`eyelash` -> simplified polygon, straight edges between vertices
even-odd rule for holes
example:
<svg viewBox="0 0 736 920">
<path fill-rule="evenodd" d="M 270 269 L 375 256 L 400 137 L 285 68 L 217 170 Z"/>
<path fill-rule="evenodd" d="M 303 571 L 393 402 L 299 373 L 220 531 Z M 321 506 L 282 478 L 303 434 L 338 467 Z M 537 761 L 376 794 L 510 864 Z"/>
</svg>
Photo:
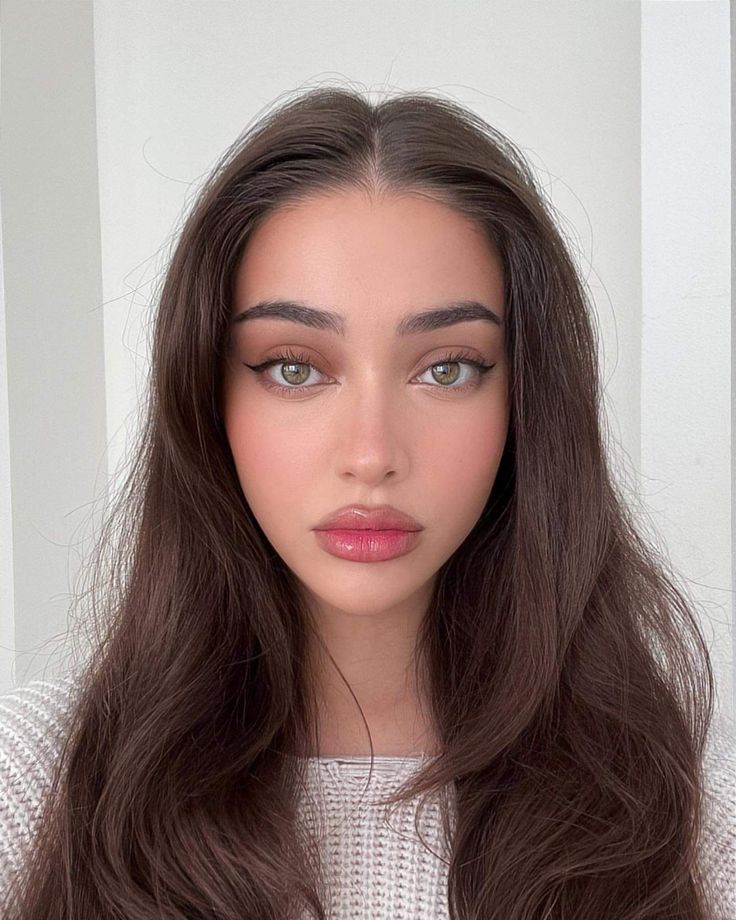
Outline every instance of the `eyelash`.
<svg viewBox="0 0 736 920">
<path fill-rule="evenodd" d="M 466 352 L 458 352 L 432 363 L 422 373 L 436 366 L 443 364 L 460 363 L 472 366 L 475 370 L 477 375 L 475 381 L 461 386 L 445 386 L 437 385 L 437 389 L 465 392 L 476 388 L 480 383 L 484 375 L 494 367 L 496 363 L 488 365 L 476 360 Z M 266 371 L 272 366 L 280 364 L 300 364 L 315 367 L 309 360 L 308 356 L 301 353 L 294 353 L 288 350 L 257 365 L 244 365 L 260 376 L 264 376 Z M 302 385 L 287 386 L 276 384 L 266 379 L 265 387 L 290 397 L 306 390 L 314 388 L 320 384 L 310 386 Z"/>
</svg>

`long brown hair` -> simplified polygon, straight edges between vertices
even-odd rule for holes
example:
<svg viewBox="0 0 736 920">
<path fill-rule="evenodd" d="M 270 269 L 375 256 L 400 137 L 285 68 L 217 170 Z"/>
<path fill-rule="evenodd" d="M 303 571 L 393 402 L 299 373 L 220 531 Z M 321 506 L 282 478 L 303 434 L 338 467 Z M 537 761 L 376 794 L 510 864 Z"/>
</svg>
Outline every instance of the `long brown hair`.
<svg viewBox="0 0 736 920">
<path fill-rule="evenodd" d="M 585 285 L 531 169 L 510 139 L 453 101 L 420 92 L 372 102 L 353 89 L 321 87 L 287 99 L 247 129 L 215 166 L 184 222 L 157 299 L 147 405 L 131 469 L 108 514 L 92 559 L 87 622 L 96 624 L 89 660 L 78 675 L 67 735 L 36 837 L 15 893 L 20 920 L 127 918 L 235 920 L 327 915 L 319 860 L 297 818 L 307 756 L 312 753 L 315 705 L 307 664 L 308 616 L 294 579 L 257 525 L 240 487 L 219 409 L 234 273 L 251 231 L 272 210 L 320 191 L 350 189 L 430 195 L 476 221 L 503 258 L 511 407 L 507 445 L 489 501 L 474 529 L 442 568 L 416 645 L 416 660 L 426 665 L 429 698 L 443 748 L 390 801 L 443 793 L 443 824 L 451 839 L 447 890 L 450 917 L 483 920 L 655 920 L 703 920 L 711 915 L 697 853 L 703 802 L 703 758 L 714 705 L 714 676 L 692 601 L 660 550 L 643 538 L 607 465 L 596 337 Z"/>
</svg>

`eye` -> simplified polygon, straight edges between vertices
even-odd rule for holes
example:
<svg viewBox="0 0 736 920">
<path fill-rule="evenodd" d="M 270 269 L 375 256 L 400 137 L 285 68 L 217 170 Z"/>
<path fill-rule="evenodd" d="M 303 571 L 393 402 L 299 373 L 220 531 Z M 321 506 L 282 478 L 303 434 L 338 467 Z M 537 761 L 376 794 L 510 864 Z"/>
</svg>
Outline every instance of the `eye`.
<svg viewBox="0 0 736 920">
<path fill-rule="evenodd" d="M 309 368 L 317 370 L 310 362 L 307 355 L 287 350 L 257 365 L 244 364 L 260 378 L 266 388 L 283 394 L 289 397 L 320 386 L 320 383 L 309 386 L 303 385 L 309 377 Z M 496 364 L 486 364 L 475 359 L 469 354 L 463 352 L 448 355 L 442 359 L 429 365 L 421 376 L 431 372 L 437 385 L 425 384 L 435 389 L 450 390 L 454 392 L 465 392 L 476 388 L 484 377 Z M 277 365 L 282 365 L 281 378 L 294 385 L 276 384 L 265 372 Z M 464 384 L 457 386 L 453 385 L 461 375 L 453 369 L 462 365 L 471 368 L 470 379 L 466 378 Z"/>
<path fill-rule="evenodd" d="M 289 396 L 295 391 L 299 392 L 314 387 L 303 387 L 303 383 L 310 375 L 303 370 L 314 366 L 309 363 L 308 356 L 303 354 L 287 351 L 256 365 L 244 364 L 249 368 L 260 378 L 268 389 L 284 392 Z M 271 379 L 267 377 L 266 372 L 272 367 L 279 364 L 288 369 L 282 372 L 282 377 L 288 381 L 290 376 L 296 378 L 296 386 L 285 386 L 277 384 Z"/>
<path fill-rule="evenodd" d="M 423 372 L 422 376 L 429 373 L 436 382 L 440 383 L 440 389 L 456 391 L 466 391 L 477 387 L 486 373 L 493 368 L 493 364 L 488 365 L 478 361 L 466 353 L 450 354 L 438 362 L 433 363 Z M 456 386 L 452 385 L 462 376 L 459 369 L 463 366 L 470 369 L 463 384 Z"/>
</svg>

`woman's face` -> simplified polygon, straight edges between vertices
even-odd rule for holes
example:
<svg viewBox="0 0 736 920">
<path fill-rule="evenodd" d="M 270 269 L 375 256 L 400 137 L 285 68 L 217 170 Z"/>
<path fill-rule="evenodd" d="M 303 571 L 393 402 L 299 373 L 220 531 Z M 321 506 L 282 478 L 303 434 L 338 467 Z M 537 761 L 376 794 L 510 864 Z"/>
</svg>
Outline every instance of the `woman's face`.
<svg viewBox="0 0 736 920">
<path fill-rule="evenodd" d="M 271 213 L 250 237 L 237 272 L 223 407 L 226 430 L 244 496 L 269 541 L 319 609 L 361 616 L 426 606 L 438 570 L 462 543 L 480 517 L 491 491 L 507 437 L 509 409 L 501 260 L 478 227 L 447 206 L 418 196 L 369 198 L 358 192 L 332 192 Z M 410 552 L 381 561 L 357 561 L 336 556 L 321 546 L 314 529 L 327 515 L 349 504 L 390 505 L 414 517 L 423 528 Z M 338 316 L 343 335 L 321 322 L 309 325 L 271 316 L 234 321 L 262 301 L 289 301 Z M 502 324 L 480 318 L 414 329 L 403 335 L 397 329 L 408 317 L 472 300 L 496 314 Z M 494 366 L 482 375 L 471 363 L 445 363 L 460 351 L 466 360 Z M 295 354 L 258 373 L 250 368 L 286 352 Z"/>
</svg>

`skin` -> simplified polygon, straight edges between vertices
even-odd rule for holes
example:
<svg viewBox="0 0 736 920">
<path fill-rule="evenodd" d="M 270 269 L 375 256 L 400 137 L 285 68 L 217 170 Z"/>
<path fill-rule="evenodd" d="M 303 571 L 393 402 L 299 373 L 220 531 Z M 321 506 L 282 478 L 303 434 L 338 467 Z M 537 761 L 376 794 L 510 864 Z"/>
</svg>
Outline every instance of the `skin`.
<svg viewBox="0 0 736 920">
<path fill-rule="evenodd" d="M 474 298 L 504 317 L 502 262 L 480 227 L 449 207 L 420 195 L 368 195 L 357 191 L 327 192 L 271 213 L 257 228 L 246 245 L 235 279 L 233 317 L 262 299 L 292 299 L 345 315 L 346 336 L 271 317 L 233 324 L 225 371 L 223 415 L 243 494 L 268 539 L 297 578 L 319 630 L 312 655 L 319 710 L 319 755 L 369 755 L 371 747 L 360 704 L 378 755 L 406 755 L 436 751 L 437 737 L 409 666 L 419 625 L 426 612 L 437 572 L 473 529 L 491 492 L 507 436 L 509 407 L 505 328 L 479 319 L 400 339 L 394 328 L 402 316 L 454 301 Z M 327 514 L 355 501 L 370 505 L 388 503 L 416 518 L 424 527 L 418 546 L 405 556 L 382 562 L 361 563 L 332 556 L 317 544 L 312 528 Z M 258 375 L 248 368 L 278 354 L 285 348 L 309 355 L 307 368 L 285 360 Z M 449 353 L 468 350 L 474 359 L 496 367 L 481 376 L 468 364 L 441 367 Z M 268 390 L 268 383 L 303 388 L 295 395 Z M 476 380 L 479 386 L 461 392 L 456 388 Z"/>
</svg>

